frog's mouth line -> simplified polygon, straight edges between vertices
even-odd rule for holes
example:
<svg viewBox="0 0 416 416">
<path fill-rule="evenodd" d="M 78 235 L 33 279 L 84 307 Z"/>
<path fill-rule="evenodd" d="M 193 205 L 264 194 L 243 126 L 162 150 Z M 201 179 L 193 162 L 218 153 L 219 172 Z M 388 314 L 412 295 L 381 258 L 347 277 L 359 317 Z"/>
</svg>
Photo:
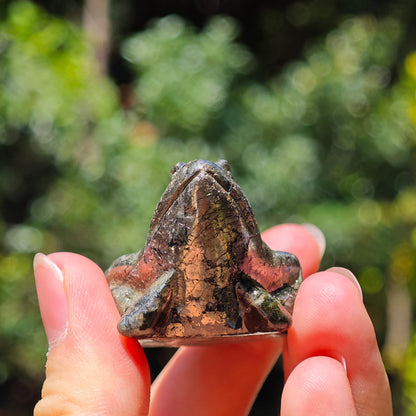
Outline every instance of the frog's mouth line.
<svg viewBox="0 0 416 416">
<path fill-rule="evenodd" d="M 196 178 L 200 175 L 206 175 L 214 180 L 225 192 L 229 194 L 236 204 L 241 215 L 245 220 L 248 229 L 253 236 L 259 234 L 258 228 L 256 223 L 249 203 L 240 187 L 233 180 L 232 181 L 220 174 L 222 170 L 218 166 L 211 162 L 207 162 L 182 182 L 175 190 L 171 191 L 169 186 L 165 191 L 155 211 L 154 217 L 159 219 L 164 217 L 174 203 L 184 191 L 187 186 Z M 150 229 L 147 239 L 149 241 L 157 231 L 159 227 L 154 228 L 156 229 Z"/>
</svg>

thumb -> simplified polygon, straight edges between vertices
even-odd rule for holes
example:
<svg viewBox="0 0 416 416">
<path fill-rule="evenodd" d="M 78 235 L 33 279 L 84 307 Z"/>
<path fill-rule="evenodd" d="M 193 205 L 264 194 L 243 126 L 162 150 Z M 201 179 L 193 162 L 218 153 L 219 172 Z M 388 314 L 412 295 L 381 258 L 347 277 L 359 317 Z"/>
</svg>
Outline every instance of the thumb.
<svg viewBox="0 0 416 416">
<path fill-rule="evenodd" d="M 147 414 L 149 401 L 150 379 L 148 367 L 143 351 L 137 342 L 119 335 L 116 328 L 119 317 L 104 276 L 100 268 L 88 259 L 72 253 L 56 253 L 48 256 L 39 253 L 35 258 L 34 264 L 35 278 L 41 314 L 49 344 L 49 349 L 46 367 L 46 378 L 42 391 L 42 398 L 35 407 L 34 416 L 41 416 L 62 414 L 69 415 L 143 415 Z"/>
</svg>

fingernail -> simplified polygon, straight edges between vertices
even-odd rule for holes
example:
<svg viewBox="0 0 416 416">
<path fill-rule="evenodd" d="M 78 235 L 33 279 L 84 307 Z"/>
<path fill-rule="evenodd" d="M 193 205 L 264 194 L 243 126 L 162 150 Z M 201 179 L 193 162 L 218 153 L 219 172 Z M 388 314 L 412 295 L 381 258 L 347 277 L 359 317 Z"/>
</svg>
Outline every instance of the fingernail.
<svg viewBox="0 0 416 416">
<path fill-rule="evenodd" d="M 345 358 L 342 355 L 340 358 L 340 361 L 343 366 L 344 370 L 346 374 L 348 373 L 347 370 L 347 366 Z"/>
<path fill-rule="evenodd" d="M 324 235 L 320 229 L 316 226 L 312 224 L 308 223 L 302 224 L 302 226 L 308 230 L 310 234 L 312 234 L 316 241 L 318 245 L 320 252 L 322 258 L 326 248 L 326 243 Z"/>
<path fill-rule="evenodd" d="M 315 354 L 329 357 L 339 362 L 342 366 L 346 374 L 348 375 L 347 363 L 345 358 L 339 351 L 335 350 L 323 350 L 318 352 Z"/>
<path fill-rule="evenodd" d="M 333 358 L 338 361 L 342 365 L 345 372 L 348 375 L 346 359 L 341 354 L 337 352 L 333 352 L 332 354 L 327 354 L 332 358 Z"/>
<path fill-rule="evenodd" d="M 49 345 L 50 350 L 61 341 L 66 335 L 68 323 L 68 313 L 67 302 L 64 289 L 63 278 L 63 273 L 55 263 L 47 256 L 41 253 L 37 253 L 34 258 L 34 270 L 36 287 L 41 315 Z"/>
<path fill-rule="evenodd" d="M 363 298 L 363 296 L 361 287 L 357 279 L 353 273 L 349 270 L 345 268 L 341 267 L 333 267 L 329 269 L 328 270 L 344 276 L 345 277 L 346 277 L 352 281 L 358 289 L 362 300 Z"/>
</svg>

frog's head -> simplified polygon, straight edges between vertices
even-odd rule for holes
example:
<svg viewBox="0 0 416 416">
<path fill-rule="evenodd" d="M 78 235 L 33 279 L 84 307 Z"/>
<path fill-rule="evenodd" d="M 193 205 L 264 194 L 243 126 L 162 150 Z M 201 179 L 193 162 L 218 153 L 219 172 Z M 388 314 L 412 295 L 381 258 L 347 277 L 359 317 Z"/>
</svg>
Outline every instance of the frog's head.
<svg viewBox="0 0 416 416">
<path fill-rule="evenodd" d="M 173 183 L 179 185 L 181 183 L 184 187 L 197 176 L 202 174 L 211 176 L 226 189 L 230 188 L 234 180 L 231 171 L 228 161 L 221 159 L 214 163 L 206 160 L 196 160 L 186 163 L 178 162 L 171 170 L 171 184 Z"/>
<path fill-rule="evenodd" d="M 227 193 L 237 206 L 241 216 L 245 222 L 250 235 L 255 235 L 259 234 L 258 228 L 248 201 L 241 189 L 234 181 L 229 164 L 226 160 L 219 160 L 215 163 L 205 160 L 195 160 L 187 163 L 177 163 L 171 170 L 171 177 L 170 182 L 160 200 L 153 217 L 148 236 L 148 242 L 153 236 L 153 231 L 159 222 L 165 215 L 172 205 L 184 192 L 188 185 L 194 186 L 196 184 L 210 190 L 210 192 L 216 192 Z"/>
</svg>

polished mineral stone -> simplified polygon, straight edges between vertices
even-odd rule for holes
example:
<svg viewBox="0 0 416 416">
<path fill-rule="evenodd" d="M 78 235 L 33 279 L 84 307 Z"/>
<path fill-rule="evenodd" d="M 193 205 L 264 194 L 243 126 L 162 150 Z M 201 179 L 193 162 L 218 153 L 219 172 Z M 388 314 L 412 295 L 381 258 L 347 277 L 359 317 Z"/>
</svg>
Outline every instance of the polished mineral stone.
<svg viewBox="0 0 416 416">
<path fill-rule="evenodd" d="M 293 254 L 271 250 L 261 239 L 257 224 L 248 201 L 232 176 L 228 163 L 223 160 L 213 163 L 201 159 L 186 163 L 179 163 L 171 170 L 171 180 L 158 205 L 152 220 L 145 247 L 137 253 L 125 255 L 115 260 L 106 273 L 109 285 L 119 311 L 122 316 L 118 326 L 120 332 L 129 337 L 140 339 L 144 346 L 174 346 L 255 339 L 259 337 L 274 336 L 284 333 L 290 325 L 293 306 L 297 290 L 302 280 L 302 274 L 298 260 Z"/>
</svg>

